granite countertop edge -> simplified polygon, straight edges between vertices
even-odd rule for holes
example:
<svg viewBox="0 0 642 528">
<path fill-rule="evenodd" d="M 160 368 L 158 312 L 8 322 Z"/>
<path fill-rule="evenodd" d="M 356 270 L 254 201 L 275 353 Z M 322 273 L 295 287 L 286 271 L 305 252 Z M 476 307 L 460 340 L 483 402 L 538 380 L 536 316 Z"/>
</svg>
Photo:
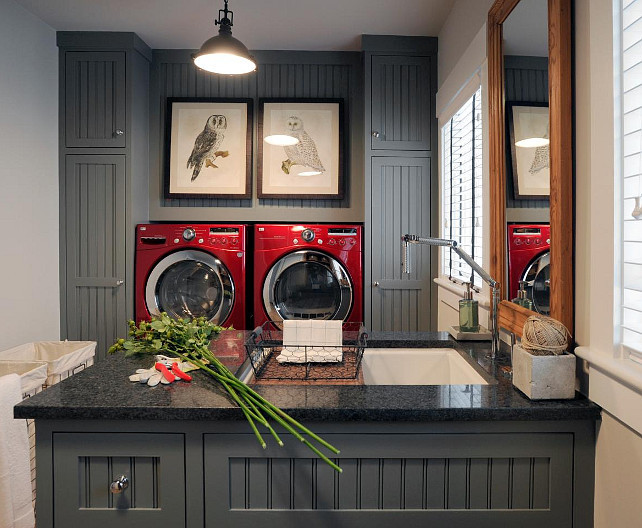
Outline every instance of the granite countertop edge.
<svg viewBox="0 0 642 528">
<path fill-rule="evenodd" d="M 489 342 L 456 342 L 446 333 L 376 332 L 370 334 L 369 347 L 403 347 L 414 348 L 453 347 L 484 372 L 492 384 L 467 386 L 355 386 L 337 385 L 315 386 L 264 386 L 256 390 L 297 420 L 313 421 L 409 422 L 517 420 L 598 420 L 600 415 L 600 408 L 580 394 L 573 400 L 531 401 L 513 387 L 511 381 L 502 374 L 502 369 L 510 360 L 505 354 L 493 360 L 488 358 Z M 126 378 L 142 363 L 141 359 L 113 356 L 14 406 L 14 417 L 41 420 L 245 420 L 241 411 L 229 400 L 216 383 L 199 372 L 191 384 L 182 383 L 152 388 L 131 382 Z M 238 367 L 244 358 L 244 352 L 237 359 Z"/>
</svg>

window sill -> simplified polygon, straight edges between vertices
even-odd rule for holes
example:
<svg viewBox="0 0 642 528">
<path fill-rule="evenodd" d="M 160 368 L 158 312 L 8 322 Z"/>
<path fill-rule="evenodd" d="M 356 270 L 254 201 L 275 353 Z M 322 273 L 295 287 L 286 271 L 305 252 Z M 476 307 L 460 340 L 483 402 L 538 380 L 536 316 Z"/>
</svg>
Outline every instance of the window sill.
<svg viewBox="0 0 642 528">
<path fill-rule="evenodd" d="M 466 290 L 466 289 L 463 285 L 454 282 L 446 278 L 440 276 L 432 280 L 440 287 L 462 298 Z M 490 300 L 488 297 L 475 292 L 472 297 L 479 302 L 479 306 L 486 309 L 490 310 Z"/>
<path fill-rule="evenodd" d="M 642 414 L 640 410 L 642 403 L 642 366 L 633 361 L 626 359 L 616 359 L 587 347 L 578 347 L 575 351 L 576 355 L 589 363 L 589 398 L 610 413 L 642 435 Z"/>
</svg>

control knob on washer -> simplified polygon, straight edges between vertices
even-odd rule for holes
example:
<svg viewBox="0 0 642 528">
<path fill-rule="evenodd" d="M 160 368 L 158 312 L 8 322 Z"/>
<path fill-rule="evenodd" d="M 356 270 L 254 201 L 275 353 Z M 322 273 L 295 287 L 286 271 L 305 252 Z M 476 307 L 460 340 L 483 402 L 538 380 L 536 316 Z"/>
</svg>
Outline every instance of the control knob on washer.
<svg viewBox="0 0 642 528">
<path fill-rule="evenodd" d="M 314 240 L 315 236 L 314 232 L 310 229 L 305 229 L 302 233 L 302 237 L 306 242 L 310 242 Z"/>
<path fill-rule="evenodd" d="M 190 241 L 194 239 L 196 235 L 195 231 L 194 229 L 190 227 L 191 228 L 186 228 L 183 232 L 182 236 L 185 241 Z"/>
</svg>

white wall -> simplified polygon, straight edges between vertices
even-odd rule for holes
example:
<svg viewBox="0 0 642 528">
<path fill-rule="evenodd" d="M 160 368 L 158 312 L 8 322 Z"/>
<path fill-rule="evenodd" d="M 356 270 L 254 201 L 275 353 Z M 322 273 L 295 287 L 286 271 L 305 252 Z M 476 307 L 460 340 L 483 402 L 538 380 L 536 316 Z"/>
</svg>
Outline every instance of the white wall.
<svg viewBox="0 0 642 528">
<path fill-rule="evenodd" d="M 457 0 L 438 35 L 439 48 L 438 55 L 438 84 L 440 88 L 460 59 L 487 19 L 487 13 L 494 0 Z"/>
<path fill-rule="evenodd" d="M 0 0 L 0 128 L 2 132 L 0 144 L 0 225 L 2 229 L 0 254 L 0 350 L 28 341 L 59 338 L 60 314 L 59 305 L 58 188 L 58 57 L 54 30 L 11 0 Z"/>
</svg>

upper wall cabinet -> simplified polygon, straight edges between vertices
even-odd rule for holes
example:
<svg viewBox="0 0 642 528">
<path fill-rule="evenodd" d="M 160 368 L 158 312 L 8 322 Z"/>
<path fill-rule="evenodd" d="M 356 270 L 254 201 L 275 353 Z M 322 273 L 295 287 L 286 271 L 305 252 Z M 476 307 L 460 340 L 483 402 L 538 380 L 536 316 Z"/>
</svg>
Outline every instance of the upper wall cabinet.
<svg viewBox="0 0 642 528">
<path fill-rule="evenodd" d="M 65 54 L 65 147 L 101 147 L 124 148 L 126 144 L 126 53 L 119 51 L 70 51 Z"/>
<path fill-rule="evenodd" d="M 431 150 L 431 88 L 430 83 L 431 57 L 388 55 L 372 56 L 372 114 L 371 149 L 376 150 L 412 150 L 427 151 Z"/>
</svg>

